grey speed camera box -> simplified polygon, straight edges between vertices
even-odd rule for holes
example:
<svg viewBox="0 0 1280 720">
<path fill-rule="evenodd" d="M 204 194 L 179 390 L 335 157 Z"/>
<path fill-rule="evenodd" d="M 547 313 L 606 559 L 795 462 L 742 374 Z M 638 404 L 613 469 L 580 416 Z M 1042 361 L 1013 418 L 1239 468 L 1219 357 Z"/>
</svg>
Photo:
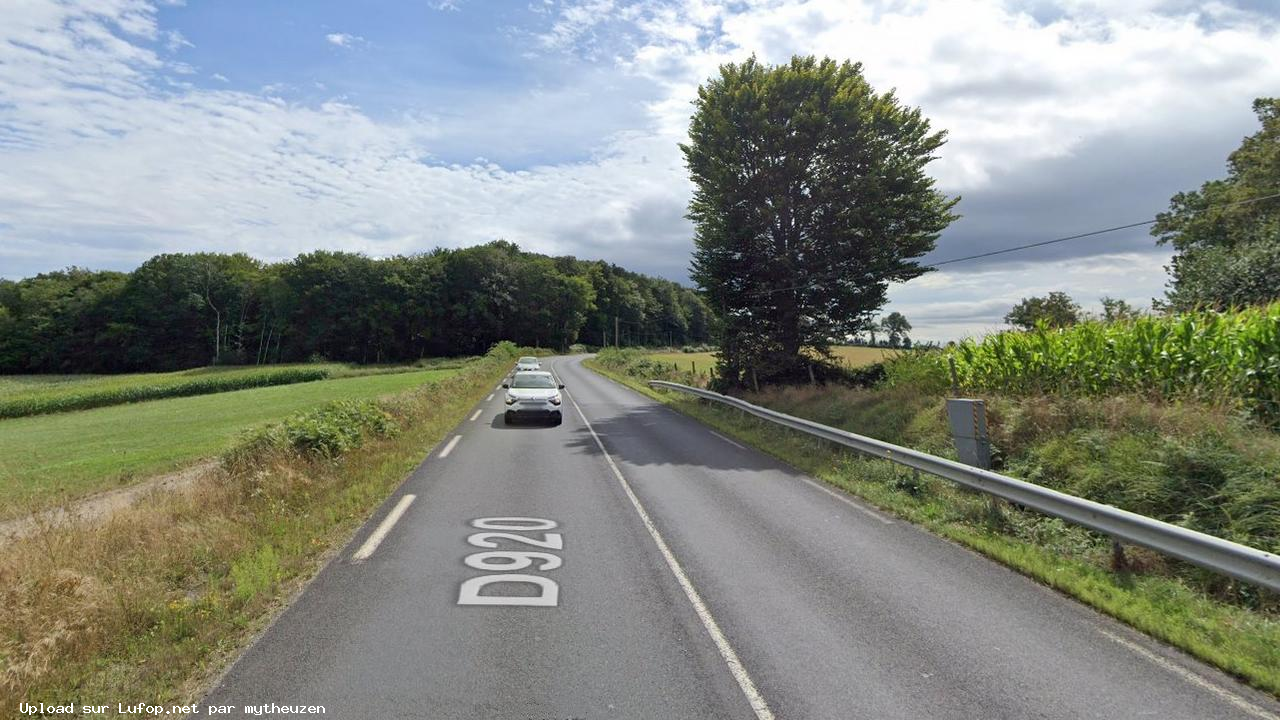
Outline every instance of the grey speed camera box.
<svg viewBox="0 0 1280 720">
<path fill-rule="evenodd" d="M 951 432 L 961 462 L 981 469 L 991 469 L 991 452 L 988 434 L 984 401 L 976 399 L 947 399 L 947 413 Z"/>
</svg>

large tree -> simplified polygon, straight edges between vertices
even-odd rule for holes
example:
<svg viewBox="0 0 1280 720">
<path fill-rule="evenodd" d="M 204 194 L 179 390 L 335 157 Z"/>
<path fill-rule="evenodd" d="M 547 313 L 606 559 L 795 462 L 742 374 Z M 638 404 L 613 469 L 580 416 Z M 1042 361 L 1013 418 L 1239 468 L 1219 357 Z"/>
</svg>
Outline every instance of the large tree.
<svg viewBox="0 0 1280 720">
<path fill-rule="evenodd" d="M 1252 105 L 1262 127 L 1229 155 L 1227 178 L 1204 183 L 1198 191 L 1180 192 L 1172 197 L 1169 212 L 1161 213 L 1151 231 L 1160 244 L 1172 244 L 1176 251 L 1169 269 L 1171 273 L 1167 302 L 1176 311 L 1199 307 L 1223 307 L 1265 302 L 1280 298 L 1280 236 L 1280 196 L 1280 170 L 1280 98 L 1259 98 Z"/>
<path fill-rule="evenodd" d="M 928 270 L 913 260 L 932 249 L 940 232 L 956 217 L 951 211 L 956 202 L 939 192 L 925 170 L 946 138 L 944 132 L 933 132 L 919 110 L 902 105 L 892 92 L 877 93 L 864 78 L 860 64 L 798 56 L 786 64 L 770 68 L 754 59 L 725 66 L 699 89 L 688 143 L 681 146 L 695 189 L 688 215 L 695 225 L 695 250 L 691 271 L 717 321 L 722 382 L 729 386 L 802 376 L 806 347 L 827 355 L 832 342 L 865 328 L 870 316 L 885 303 L 888 282 L 909 280 Z"/>
<path fill-rule="evenodd" d="M 909 347 L 910 343 L 909 334 L 912 327 L 906 317 L 899 312 L 895 311 L 888 314 L 880 323 L 881 328 L 889 337 L 890 346 L 896 348 L 905 343 Z"/>
<path fill-rule="evenodd" d="M 1078 323 L 1081 318 L 1081 308 L 1067 293 L 1060 291 L 1052 291 L 1045 297 L 1024 298 L 1009 311 L 1004 318 L 1007 323 L 1024 330 L 1033 330 L 1039 323 L 1055 328 L 1065 327 Z"/>
</svg>

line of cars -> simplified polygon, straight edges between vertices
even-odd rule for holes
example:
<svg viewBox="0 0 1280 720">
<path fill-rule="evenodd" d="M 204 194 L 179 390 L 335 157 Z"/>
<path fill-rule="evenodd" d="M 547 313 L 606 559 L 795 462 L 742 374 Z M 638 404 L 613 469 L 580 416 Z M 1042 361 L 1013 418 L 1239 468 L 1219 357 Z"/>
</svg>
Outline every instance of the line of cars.
<svg viewBox="0 0 1280 720">
<path fill-rule="evenodd" d="M 511 425 L 523 420 L 543 420 L 558 425 L 562 422 L 562 393 L 564 386 L 548 371 L 542 370 L 539 360 L 532 356 L 523 356 L 518 359 L 513 372 L 503 386 L 506 391 L 505 400 L 504 424 Z"/>
</svg>

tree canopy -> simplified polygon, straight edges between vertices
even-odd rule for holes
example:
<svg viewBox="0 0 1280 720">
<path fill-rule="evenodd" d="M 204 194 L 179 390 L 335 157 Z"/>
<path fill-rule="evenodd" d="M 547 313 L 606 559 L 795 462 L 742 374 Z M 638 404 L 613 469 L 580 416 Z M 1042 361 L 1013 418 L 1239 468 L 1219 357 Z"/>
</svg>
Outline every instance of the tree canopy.
<svg viewBox="0 0 1280 720">
<path fill-rule="evenodd" d="M 895 311 L 890 313 L 881 320 L 880 326 L 888 336 L 890 346 L 896 348 L 904 345 L 910 347 L 909 333 L 912 327 L 909 321 L 899 312 Z"/>
<path fill-rule="evenodd" d="M 800 375 L 806 347 L 827 354 L 833 342 L 866 329 L 872 315 L 885 303 L 888 282 L 908 280 L 927 271 L 913 260 L 932 249 L 940 232 L 956 217 L 950 212 L 956 202 L 936 190 L 925 169 L 945 140 L 945 133 L 932 131 L 919 110 L 902 105 L 892 92 L 876 93 L 857 64 L 797 56 L 790 63 L 770 68 L 752 58 L 740 64 L 728 64 L 699 88 L 687 144 L 681 146 L 695 189 L 688 215 L 695 225 L 695 250 L 691 271 L 719 324 L 721 381 L 740 386 L 754 370 L 761 381 Z"/>
<path fill-rule="evenodd" d="M 1254 101 L 1253 109 L 1262 127 L 1257 133 L 1247 137 L 1229 157 L 1227 178 L 1205 182 L 1198 191 L 1178 192 L 1170 201 L 1170 210 L 1159 215 L 1151 231 L 1160 244 L 1171 244 L 1175 249 L 1166 303 L 1175 311 L 1202 307 L 1220 308 L 1268 302 L 1280 298 L 1280 250 L 1280 197 L 1268 197 L 1280 194 L 1280 98 L 1261 98 Z"/>
<path fill-rule="evenodd" d="M 111 372 L 182 369 L 216 363 L 246 364 L 303 361 L 314 358 L 367 363 L 409 361 L 428 356 L 480 354 L 499 340 L 563 349 L 579 340 L 595 344 L 614 341 L 615 314 L 625 323 L 624 344 L 707 342 L 711 316 L 695 291 L 669 281 L 632 273 L 608 263 L 524 252 L 511 243 L 500 241 L 476 247 L 378 259 L 354 253 L 315 251 L 272 265 L 241 254 L 166 254 L 151 258 L 129 274 L 72 268 L 17 281 L 0 281 L 0 372 Z"/>
<path fill-rule="evenodd" d="M 1081 318 L 1081 308 L 1067 293 L 1060 291 L 1052 291 L 1045 297 L 1024 298 L 1009 311 L 1004 318 L 1006 322 L 1016 327 L 1027 330 L 1033 329 L 1040 323 L 1056 328 L 1065 327 L 1076 324 Z"/>
</svg>

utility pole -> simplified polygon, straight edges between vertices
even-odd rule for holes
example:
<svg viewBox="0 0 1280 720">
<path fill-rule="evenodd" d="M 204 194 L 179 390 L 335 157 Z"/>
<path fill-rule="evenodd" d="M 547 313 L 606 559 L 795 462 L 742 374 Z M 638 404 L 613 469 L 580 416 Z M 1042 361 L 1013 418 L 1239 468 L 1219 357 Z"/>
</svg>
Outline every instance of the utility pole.
<svg viewBox="0 0 1280 720">
<path fill-rule="evenodd" d="M 615 349 L 619 348 L 619 332 L 620 320 L 618 315 L 615 315 Z"/>
</svg>

